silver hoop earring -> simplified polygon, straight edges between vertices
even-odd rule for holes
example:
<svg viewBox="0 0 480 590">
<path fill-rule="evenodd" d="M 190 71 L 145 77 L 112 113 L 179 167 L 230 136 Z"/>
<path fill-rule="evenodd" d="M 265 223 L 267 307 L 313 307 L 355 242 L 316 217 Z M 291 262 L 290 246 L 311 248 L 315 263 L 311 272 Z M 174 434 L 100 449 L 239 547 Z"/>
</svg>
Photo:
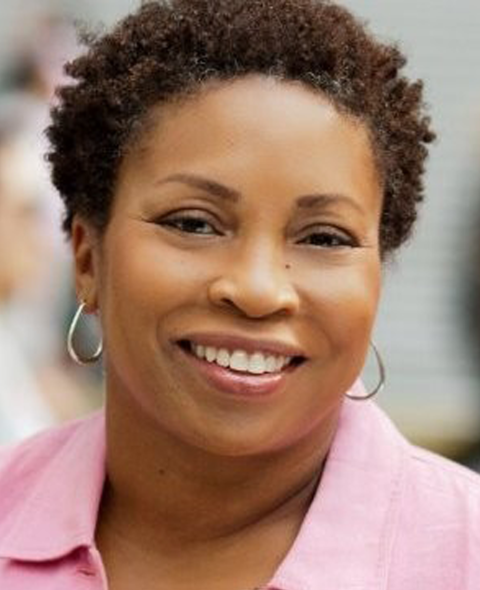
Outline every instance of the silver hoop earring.
<svg viewBox="0 0 480 590">
<path fill-rule="evenodd" d="M 364 401 L 373 397 L 376 395 L 384 388 L 386 380 L 386 369 L 379 351 L 373 341 L 371 341 L 371 347 L 374 353 L 377 362 L 379 373 L 379 381 L 377 385 L 373 391 L 369 392 L 363 396 L 357 396 L 346 394 L 349 399 L 357 401 Z"/>
<path fill-rule="evenodd" d="M 76 352 L 74 345 L 74 337 L 81 317 L 87 304 L 82 301 L 79 306 L 73 318 L 68 331 L 67 342 L 67 348 L 69 355 L 73 361 L 82 366 L 93 364 L 99 360 L 103 353 L 103 340 L 101 340 L 94 354 L 89 357 L 83 357 Z"/>
</svg>

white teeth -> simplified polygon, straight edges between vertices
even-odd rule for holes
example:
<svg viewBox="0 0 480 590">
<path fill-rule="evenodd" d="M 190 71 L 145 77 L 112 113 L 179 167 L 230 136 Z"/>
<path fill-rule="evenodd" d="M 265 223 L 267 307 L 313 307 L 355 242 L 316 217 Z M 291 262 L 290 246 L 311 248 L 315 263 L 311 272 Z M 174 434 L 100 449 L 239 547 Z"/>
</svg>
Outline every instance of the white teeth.
<svg viewBox="0 0 480 590">
<path fill-rule="evenodd" d="M 219 365 L 225 368 L 229 368 L 239 372 L 243 372 L 258 375 L 266 373 L 273 373 L 281 371 L 284 367 L 290 363 L 292 357 L 268 355 L 261 352 L 257 352 L 250 354 L 242 350 L 236 350 L 232 353 L 224 348 L 217 349 L 215 347 L 192 344 L 192 352 L 200 359 L 205 359 L 211 363 L 215 362 Z"/>
<path fill-rule="evenodd" d="M 206 358 L 208 362 L 214 362 L 216 359 L 217 354 L 217 350 L 215 348 L 207 346 L 205 350 L 205 358 Z"/>
<path fill-rule="evenodd" d="M 230 363 L 230 355 L 227 349 L 221 349 L 217 352 L 216 359 L 216 363 L 223 367 L 229 367 Z"/>
<path fill-rule="evenodd" d="M 266 369 L 267 372 L 272 373 L 276 371 L 277 369 L 277 362 L 275 357 L 273 356 L 268 356 L 266 359 L 265 365 Z"/>
<path fill-rule="evenodd" d="M 265 356 L 261 353 L 255 353 L 249 357 L 249 365 L 248 372 L 255 374 L 263 374 L 266 370 Z"/>
<path fill-rule="evenodd" d="M 237 371 L 241 371 L 243 372 L 248 371 L 249 363 L 248 356 L 246 352 L 240 350 L 236 350 L 231 356 L 229 366 L 233 369 Z"/>
</svg>

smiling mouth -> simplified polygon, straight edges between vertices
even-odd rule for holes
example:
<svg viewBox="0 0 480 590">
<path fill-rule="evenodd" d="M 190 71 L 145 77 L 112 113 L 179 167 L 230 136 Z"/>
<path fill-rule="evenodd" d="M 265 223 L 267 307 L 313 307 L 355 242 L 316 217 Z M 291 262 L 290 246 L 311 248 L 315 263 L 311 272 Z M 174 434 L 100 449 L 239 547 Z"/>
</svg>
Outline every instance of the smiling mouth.
<svg viewBox="0 0 480 590">
<path fill-rule="evenodd" d="M 259 351 L 248 352 L 239 348 L 234 350 L 223 347 L 216 347 L 209 345 L 198 344 L 189 340 L 182 340 L 178 342 L 180 348 L 190 356 L 193 356 L 201 362 L 217 366 L 227 371 L 238 375 L 262 377 L 275 376 L 292 370 L 298 367 L 306 361 L 305 357 L 299 356 L 287 356 Z"/>
</svg>

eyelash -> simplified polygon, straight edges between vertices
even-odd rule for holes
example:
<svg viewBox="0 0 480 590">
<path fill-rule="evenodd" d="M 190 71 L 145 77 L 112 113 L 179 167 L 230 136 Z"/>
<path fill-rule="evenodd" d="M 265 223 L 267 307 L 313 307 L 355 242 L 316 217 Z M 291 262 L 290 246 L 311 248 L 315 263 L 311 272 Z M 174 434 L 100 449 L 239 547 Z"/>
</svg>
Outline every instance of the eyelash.
<svg viewBox="0 0 480 590">
<path fill-rule="evenodd" d="M 199 216 L 183 215 L 165 219 L 158 221 L 159 225 L 169 227 L 181 233 L 200 235 L 221 235 L 220 232 L 215 229 L 212 223 Z M 209 226 L 212 230 L 211 232 L 204 232 L 190 231 L 194 228 L 187 229 L 185 225 L 189 223 L 197 227 L 202 224 L 205 226 Z"/>
<path fill-rule="evenodd" d="M 213 224 L 199 215 L 186 214 L 178 215 L 161 219 L 155 222 L 162 226 L 166 227 L 183 234 L 192 234 L 202 236 L 222 236 L 221 232 L 215 228 Z M 297 243 L 320 248 L 351 248 L 358 247 L 358 242 L 350 235 L 343 231 L 330 227 L 328 228 L 320 228 L 316 231 L 313 231 Z M 211 231 L 194 231 L 203 225 L 203 230 L 208 226 Z M 315 243 L 309 242 L 312 238 L 320 236 L 320 240 Z"/>
<path fill-rule="evenodd" d="M 326 228 L 319 228 L 315 231 L 313 231 L 300 241 L 299 243 L 309 245 L 314 247 L 333 248 L 344 248 L 348 247 L 351 248 L 358 247 L 358 241 L 344 231 L 343 231 L 330 227 Z M 307 242 L 315 237 L 320 237 L 319 243 Z"/>
</svg>

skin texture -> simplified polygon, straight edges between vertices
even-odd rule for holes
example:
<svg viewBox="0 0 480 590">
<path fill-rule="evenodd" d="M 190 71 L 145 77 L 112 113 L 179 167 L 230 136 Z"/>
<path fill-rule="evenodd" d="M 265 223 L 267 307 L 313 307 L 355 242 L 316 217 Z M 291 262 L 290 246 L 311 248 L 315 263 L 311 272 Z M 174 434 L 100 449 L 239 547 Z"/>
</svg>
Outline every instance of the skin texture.
<svg viewBox="0 0 480 590">
<path fill-rule="evenodd" d="M 72 230 L 78 295 L 101 317 L 106 351 L 108 450 L 108 477 L 96 536 L 112 588 L 181 588 L 246 590 L 267 582 L 293 542 L 318 480 L 333 436 L 344 394 L 361 372 L 378 303 L 381 274 L 379 235 L 382 195 L 366 126 L 340 113 L 321 95 L 298 84 L 253 77 L 205 87 L 200 94 L 153 111 L 147 135 L 132 146 L 119 171 L 111 220 L 103 237 L 77 216 Z M 308 359 L 272 394 L 259 401 L 230 396 L 206 383 L 176 343 L 193 330 L 284 341 L 301 349 Z M 196 175 L 236 192 L 236 200 L 214 194 L 210 186 L 196 187 L 177 175 Z"/>
</svg>

